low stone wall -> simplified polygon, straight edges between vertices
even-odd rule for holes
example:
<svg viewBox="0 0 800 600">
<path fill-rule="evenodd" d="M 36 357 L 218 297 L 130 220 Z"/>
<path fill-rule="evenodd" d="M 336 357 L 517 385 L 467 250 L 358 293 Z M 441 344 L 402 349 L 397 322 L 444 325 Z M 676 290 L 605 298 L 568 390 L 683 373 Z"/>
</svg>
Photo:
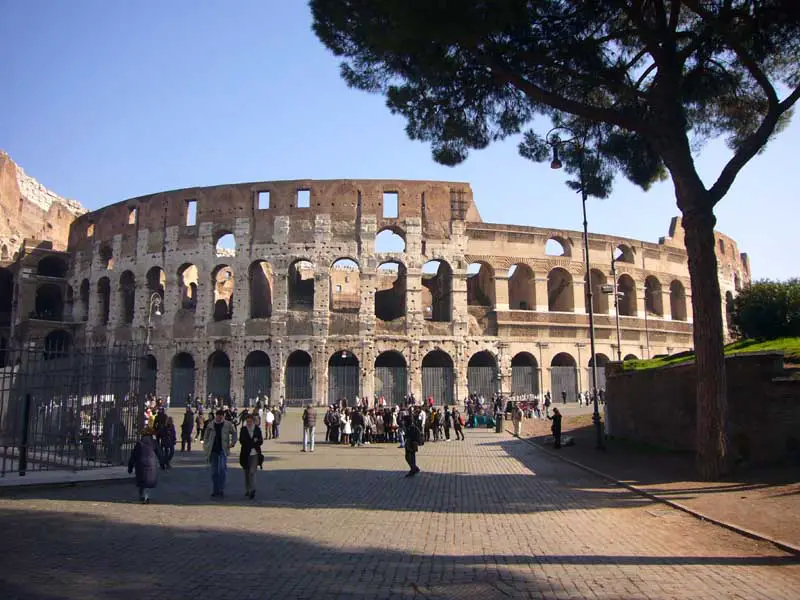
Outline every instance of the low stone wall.
<svg viewBox="0 0 800 600">
<path fill-rule="evenodd" d="M 759 353 L 727 357 L 726 363 L 729 410 L 730 436 L 733 451 L 741 458 L 752 463 L 774 462 L 786 457 L 790 448 L 796 448 L 800 435 L 800 380 L 788 378 L 784 373 L 782 355 L 774 353 Z M 620 364 L 614 362 L 606 367 L 606 393 L 608 405 L 608 417 L 611 434 L 674 450 L 691 451 L 695 449 L 696 401 L 695 394 L 695 364 L 683 365 L 643 371 L 622 371 Z"/>
</svg>

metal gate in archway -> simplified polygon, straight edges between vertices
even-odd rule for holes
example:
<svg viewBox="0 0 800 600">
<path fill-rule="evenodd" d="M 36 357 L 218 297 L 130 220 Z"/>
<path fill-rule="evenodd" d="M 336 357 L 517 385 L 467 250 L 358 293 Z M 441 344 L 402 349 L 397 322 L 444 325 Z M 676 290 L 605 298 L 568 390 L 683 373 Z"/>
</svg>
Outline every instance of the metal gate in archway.
<svg viewBox="0 0 800 600">
<path fill-rule="evenodd" d="M 209 359 L 207 372 L 206 393 L 211 394 L 213 398 L 221 398 L 225 403 L 229 403 L 231 390 L 230 388 L 231 382 L 230 362 L 228 356 L 223 352 L 216 350 Z"/>
<path fill-rule="evenodd" d="M 156 360 L 151 354 L 145 357 L 142 369 L 142 374 L 140 386 L 140 393 L 145 394 L 151 394 L 155 395 L 156 391 L 157 373 L 157 365 Z M 171 395 L 169 399 L 173 399 Z"/>
<path fill-rule="evenodd" d="M 596 371 L 597 373 L 597 382 L 598 390 L 605 390 L 606 384 L 606 380 L 605 367 L 597 367 Z M 586 384 L 584 387 L 588 390 L 590 390 L 592 386 L 592 368 L 587 366 L 586 371 Z"/>
<path fill-rule="evenodd" d="M 374 386 L 376 395 L 384 397 L 387 405 L 399 405 L 403 403 L 407 394 L 407 382 L 408 372 L 406 367 L 375 367 L 375 373 Z"/>
<path fill-rule="evenodd" d="M 513 395 L 530 394 L 539 394 L 539 381 L 540 373 L 538 368 L 531 366 L 512 366 L 512 387 L 511 392 Z"/>
<path fill-rule="evenodd" d="M 566 400 L 574 403 L 577 399 L 577 393 L 578 389 L 577 382 L 577 368 L 572 366 L 555 366 L 550 367 L 551 393 L 553 402 L 562 402 L 562 392 L 566 392 Z"/>
<path fill-rule="evenodd" d="M 194 398 L 195 392 L 195 367 L 186 365 L 174 365 L 172 368 L 172 377 L 170 397 L 172 405 L 180 405 L 179 403 L 185 402 L 189 398 Z"/>
<path fill-rule="evenodd" d="M 454 404 L 454 373 L 452 367 L 423 367 L 422 370 L 423 395 L 425 399 L 432 396 L 437 405 L 449 405 Z"/>
<path fill-rule="evenodd" d="M 245 393 L 244 403 L 248 405 L 254 405 L 259 393 L 271 396 L 271 370 L 270 366 L 247 366 L 244 371 L 245 381 L 244 383 Z"/>
<path fill-rule="evenodd" d="M 347 406 L 353 406 L 356 400 L 359 396 L 359 367 L 357 362 L 355 365 L 329 365 L 328 370 L 328 404 L 334 404 L 340 401 L 341 399 L 345 399 Z"/>
<path fill-rule="evenodd" d="M 285 378 L 285 402 L 287 406 L 302 406 L 312 401 L 312 394 L 311 365 L 291 365 L 286 367 Z"/>
<path fill-rule="evenodd" d="M 496 368 L 491 366 L 478 366 L 474 367 L 468 367 L 467 372 L 468 387 L 469 393 L 481 395 L 486 399 L 490 399 L 499 387 L 498 373 Z"/>
</svg>

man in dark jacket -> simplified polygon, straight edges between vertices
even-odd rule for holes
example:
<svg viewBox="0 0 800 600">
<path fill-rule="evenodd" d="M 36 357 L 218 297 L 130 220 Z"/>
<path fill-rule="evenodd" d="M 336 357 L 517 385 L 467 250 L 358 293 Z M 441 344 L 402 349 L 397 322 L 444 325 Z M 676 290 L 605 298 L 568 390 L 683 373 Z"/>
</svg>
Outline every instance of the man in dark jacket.
<svg viewBox="0 0 800 600">
<path fill-rule="evenodd" d="M 315 444 L 316 411 L 311 404 L 308 404 L 305 409 L 302 416 L 303 426 L 303 452 L 309 451 L 309 440 L 310 442 L 310 452 L 314 452 Z"/>
<path fill-rule="evenodd" d="M 186 407 L 181 426 L 181 452 L 185 452 L 186 450 L 191 451 L 192 435 L 194 424 L 194 415 L 191 406 L 187 405 Z"/>
<path fill-rule="evenodd" d="M 411 477 L 421 472 L 416 463 L 416 454 L 419 448 L 420 443 L 422 439 L 422 433 L 412 417 L 409 414 L 405 419 L 404 425 L 405 429 L 405 457 L 410 469 L 405 477 Z"/>
<path fill-rule="evenodd" d="M 144 504 L 148 504 L 150 500 L 150 490 L 156 487 L 158 466 L 161 462 L 161 455 L 159 445 L 153 436 L 153 430 L 149 427 L 144 428 L 141 439 L 136 444 L 130 457 L 128 468 L 128 473 L 132 473 L 135 469 L 136 481 L 139 492 L 140 501 Z"/>
<path fill-rule="evenodd" d="M 547 418 L 552 421 L 551 430 L 554 440 L 554 449 L 561 449 L 561 438 L 562 416 L 557 408 L 553 408 L 553 416 Z"/>
</svg>

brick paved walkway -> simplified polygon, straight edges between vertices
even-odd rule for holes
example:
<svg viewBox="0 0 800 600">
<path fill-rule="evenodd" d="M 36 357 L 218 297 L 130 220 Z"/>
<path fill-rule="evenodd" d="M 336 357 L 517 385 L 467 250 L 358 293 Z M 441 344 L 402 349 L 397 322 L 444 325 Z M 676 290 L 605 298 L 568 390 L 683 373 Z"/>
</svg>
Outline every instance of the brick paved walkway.
<svg viewBox="0 0 800 600">
<path fill-rule="evenodd" d="M 795 557 L 643 499 L 544 455 L 538 450 L 505 434 L 468 431 L 467 442 L 426 444 L 419 455 L 423 474 L 405 480 L 401 450 L 381 444 L 355 449 L 318 444 L 315 454 L 300 453 L 298 415 L 292 414 L 283 427 L 285 440 L 268 444 L 266 469 L 259 473 L 259 495 L 253 503 L 243 498 L 242 472 L 232 460 L 226 499 L 220 502 L 210 500 L 210 485 L 199 451 L 176 458 L 176 468 L 161 478 L 155 504 L 139 506 L 133 485 L 26 491 L 0 498 L 0 598 L 35 600 L 47 598 L 212 598 L 241 600 L 249 598 L 610 598 L 797 598 L 800 587 L 800 561 Z"/>
</svg>

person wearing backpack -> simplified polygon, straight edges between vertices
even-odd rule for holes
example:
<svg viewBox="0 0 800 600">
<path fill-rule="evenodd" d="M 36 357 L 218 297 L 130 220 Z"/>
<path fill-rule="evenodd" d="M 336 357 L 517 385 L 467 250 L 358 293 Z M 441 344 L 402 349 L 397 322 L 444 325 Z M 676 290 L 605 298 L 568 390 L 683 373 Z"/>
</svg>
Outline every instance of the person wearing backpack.
<svg viewBox="0 0 800 600">
<path fill-rule="evenodd" d="M 409 415 L 405 417 L 404 427 L 405 431 L 405 458 L 410 469 L 406 476 L 407 477 L 415 476 L 420 470 L 416 463 L 416 455 L 419 449 L 420 442 L 422 438 L 422 433 L 412 417 Z"/>
</svg>

